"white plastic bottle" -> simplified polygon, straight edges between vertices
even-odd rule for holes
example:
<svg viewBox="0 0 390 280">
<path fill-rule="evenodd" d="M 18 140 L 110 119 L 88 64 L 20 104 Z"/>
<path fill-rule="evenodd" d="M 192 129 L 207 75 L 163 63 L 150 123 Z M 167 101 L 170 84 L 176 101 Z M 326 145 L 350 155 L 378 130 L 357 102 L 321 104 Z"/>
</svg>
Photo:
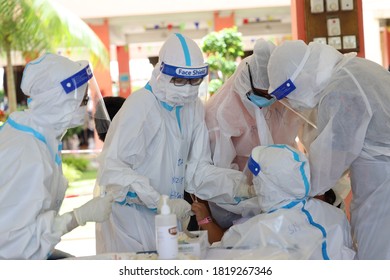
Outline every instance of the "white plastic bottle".
<svg viewBox="0 0 390 280">
<path fill-rule="evenodd" d="M 155 216 L 156 241 L 157 251 L 159 259 L 176 259 L 178 254 L 177 219 L 175 214 L 171 214 L 169 205 L 167 204 L 168 196 L 163 195 L 163 204 L 161 208 L 161 213 Z"/>
</svg>

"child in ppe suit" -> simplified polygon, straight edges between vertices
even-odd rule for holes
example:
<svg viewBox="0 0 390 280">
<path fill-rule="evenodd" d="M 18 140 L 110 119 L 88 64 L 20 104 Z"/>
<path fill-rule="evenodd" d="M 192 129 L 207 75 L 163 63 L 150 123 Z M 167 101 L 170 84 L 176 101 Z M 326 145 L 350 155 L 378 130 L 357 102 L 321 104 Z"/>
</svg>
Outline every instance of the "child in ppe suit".
<svg viewBox="0 0 390 280">
<path fill-rule="evenodd" d="M 318 128 L 317 135 L 308 150 L 311 167 L 311 195 L 322 194 L 335 184 L 345 171 L 349 168 L 352 190 L 351 217 L 352 234 L 357 246 L 357 259 L 390 259 L 390 240 L 387 235 L 390 230 L 390 204 L 388 203 L 390 195 L 390 112 L 390 97 L 389 93 L 390 73 L 383 67 L 368 60 L 356 57 L 356 53 L 342 54 L 330 46 L 316 43 L 305 44 L 302 40 L 296 41 L 288 41 L 276 48 L 270 58 L 268 69 L 271 94 L 289 103 L 291 107 L 300 112 L 314 107 L 317 111 L 315 121 Z"/>
<path fill-rule="evenodd" d="M 25 95 L 30 97 L 27 111 L 12 113 L 5 124 L 0 129 L 0 157 L 2 161 L 0 168 L 0 259 L 42 259 L 55 258 L 52 254 L 56 255 L 55 246 L 61 241 L 61 236 L 78 226 L 90 221 L 101 222 L 108 218 L 111 211 L 112 197 L 95 198 L 78 208 L 59 216 L 58 212 L 62 203 L 67 187 L 67 181 L 63 175 L 60 153 L 61 139 L 68 128 L 82 125 L 87 112 L 88 88 L 96 90 L 97 85 L 87 61 L 79 61 L 75 62 L 61 56 L 53 54 L 46 54 L 26 65 L 23 75 L 21 87 Z"/>
<path fill-rule="evenodd" d="M 113 214 L 107 222 L 97 226 L 97 253 L 113 252 L 146 251 L 156 250 L 154 218 L 160 207 L 162 194 L 170 196 L 169 205 L 171 210 L 183 224 L 184 230 L 191 214 L 191 205 L 183 199 L 184 190 L 195 194 L 198 198 L 224 203 L 237 203 L 235 198 L 242 173 L 235 170 L 217 168 L 211 164 L 208 133 L 204 118 L 204 107 L 198 95 L 199 85 L 208 73 L 208 66 L 204 62 L 203 55 L 196 41 L 177 33 L 169 36 L 159 52 L 159 60 L 147 85 L 129 96 L 115 117 L 106 136 L 105 142 L 100 158 L 98 179 L 96 189 L 103 187 L 106 191 L 114 194 L 116 202 L 113 207 Z"/>
<path fill-rule="evenodd" d="M 344 212 L 338 208 L 318 199 L 313 198 L 309 196 L 310 188 L 310 170 L 309 163 L 303 153 L 287 145 L 272 145 L 268 146 L 259 146 L 254 148 L 248 162 L 248 170 L 252 174 L 254 187 L 263 213 L 252 218 L 243 223 L 232 226 L 225 233 L 220 243 L 213 245 L 223 247 L 232 247 L 236 249 L 251 249 L 248 255 L 254 258 L 267 259 L 353 259 L 356 253 L 352 248 L 352 240 L 349 223 Z"/>
</svg>

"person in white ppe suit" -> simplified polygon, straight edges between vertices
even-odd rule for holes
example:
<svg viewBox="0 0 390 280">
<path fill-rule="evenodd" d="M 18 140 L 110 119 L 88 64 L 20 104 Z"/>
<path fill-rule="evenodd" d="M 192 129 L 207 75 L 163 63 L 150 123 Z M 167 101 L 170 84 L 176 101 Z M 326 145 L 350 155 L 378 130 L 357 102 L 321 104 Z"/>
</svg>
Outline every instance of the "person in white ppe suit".
<svg viewBox="0 0 390 280">
<path fill-rule="evenodd" d="M 295 146 L 299 128 L 304 124 L 303 119 L 273 98 L 266 99 L 262 94 L 268 92 L 269 83 L 267 71 L 268 60 L 275 46 L 272 42 L 259 38 L 254 45 L 253 54 L 242 60 L 234 73 L 214 95 L 205 103 L 206 113 L 206 122 L 209 132 L 213 164 L 220 167 L 243 170 L 253 148 L 259 145 L 268 145 L 276 143 Z M 209 203 L 214 219 L 224 228 L 230 227 L 235 220 L 239 219 L 242 215 L 226 211 L 214 203 Z M 257 206 L 257 199 L 251 199 L 256 203 L 249 206 L 250 200 L 244 202 L 246 210 Z"/>
<path fill-rule="evenodd" d="M 287 145 L 276 145 L 260 146 L 254 148 L 248 161 L 247 170 L 252 174 L 254 187 L 263 213 L 252 218 L 243 223 L 232 226 L 223 236 L 221 242 L 213 246 L 227 247 L 237 249 L 250 249 L 248 255 L 254 258 L 275 259 L 354 259 L 355 253 L 353 247 L 349 221 L 342 210 L 323 201 L 309 196 L 310 188 L 310 167 L 306 156 L 301 152 Z"/>
<path fill-rule="evenodd" d="M 103 188 L 114 194 L 116 202 L 113 207 L 113 212 L 109 220 L 97 227 L 97 253 L 112 252 L 145 251 L 156 250 L 154 218 L 160 207 L 162 195 L 168 195 L 170 208 L 180 221 L 189 221 L 191 205 L 183 199 L 184 189 L 202 199 L 226 203 L 237 203 L 236 195 L 242 172 L 234 170 L 217 168 L 211 162 L 208 133 L 204 118 L 204 107 L 198 95 L 199 85 L 208 73 L 208 66 L 204 62 L 203 54 L 195 41 L 178 33 L 170 35 L 160 50 L 158 62 L 147 85 L 129 96 L 115 117 L 108 131 L 100 159 L 100 167 L 96 189 Z"/>
<path fill-rule="evenodd" d="M 90 221 L 101 222 L 109 217 L 113 199 L 109 195 L 103 198 L 95 198 L 78 208 L 59 216 L 58 212 L 61 206 L 67 186 L 67 181 L 62 172 L 62 165 L 60 153 L 61 139 L 68 128 L 82 125 L 86 114 L 88 97 L 88 84 L 90 89 L 95 88 L 97 85 L 87 60 L 74 62 L 67 58 L 54 54 L 46 54 L 27 64 L 22 76 L 21 89 L 29 98 L 28 109 L 22 112 L 13 112 L 0 129 L 0 157 L 3 161 L 0 165 L 0 259 L 41 259 L 56 258 L 52 254 L 56 255 L 55 246 L 61 241 L 61 236 L 78 226 Z"/>
<path fill-rule="evenodd" d="M 390 259 L 390 242 L 388 235 L 390 228 L 390 205 L 388 201 L 390 197 L 390 113 L 388 109 L 390 105 L 389 87 L 390 83 L 390 73 L 380 65 L 365 59 L 357 57 L 355 53 L 342 54 L 330 46 L 316 43 L 306 44 L 300 40 L 285 42 L 275 50 L 271 56 L 268 67 L 271 94 L 280 99 L 285 98 L 295 110 L 302 112 L 306 109 L 317 108 L 316 124 L 318 128 L 318 134 L 309 147 L 309 157 L 311 168 L 312 195 L 322 194 L 327 190 L 349 169 L 352 189 L 351 218 L 351 226 L 354 240 L 357 244 L 357 259 Z"/>
</svg>

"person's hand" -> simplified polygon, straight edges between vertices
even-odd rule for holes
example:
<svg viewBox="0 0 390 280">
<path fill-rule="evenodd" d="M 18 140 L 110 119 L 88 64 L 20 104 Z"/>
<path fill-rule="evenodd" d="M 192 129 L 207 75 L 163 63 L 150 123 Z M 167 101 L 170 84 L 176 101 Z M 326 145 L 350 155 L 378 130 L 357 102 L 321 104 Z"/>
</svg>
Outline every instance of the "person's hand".
<svg viewBox="0 0 390 280">
<path fill-rule="evenodd" d="M 196 201 L 194 201 L 191 206 L 191 210 L 193 211 L 196 216 L 197 223 L 198 222 L 210 216 L 210 213 L 206 205 L 203 203 Z"/>
<path fill-rule="evenodd" d="M 241 200 L 242 200 L 254 197 L 256 196 L 256 193 L 253 185 L 243 184 L 241 184 L 238 188 L 237 192 L 235 197 L 240 199 Z"/>
<path fill-rule="evenodd" d="M 191 206 L 188 202 L 183 199 L 167 199 L 167 203 L 170 208 L 171 213 L 176 214 L 177 218 L 180 220 L 184 220 L 191 216 Z M 163 204 L 163 198 L 161 195 L 158 205 L 158 213 L 161 213 L 161 208 Z"/>
<path fill-rule="evenodd" d="M 85 204 L 78 208 L 74 209 L 73 213 L 79 225 L 84 225 L 88 222 L 102 222 L 108 219 L 110 214 L 111 214 L 112 208 L 113 199 L 112 195 L 109 194 L 103 197 L 96 197 L 89 201 Z"/>
</svg>

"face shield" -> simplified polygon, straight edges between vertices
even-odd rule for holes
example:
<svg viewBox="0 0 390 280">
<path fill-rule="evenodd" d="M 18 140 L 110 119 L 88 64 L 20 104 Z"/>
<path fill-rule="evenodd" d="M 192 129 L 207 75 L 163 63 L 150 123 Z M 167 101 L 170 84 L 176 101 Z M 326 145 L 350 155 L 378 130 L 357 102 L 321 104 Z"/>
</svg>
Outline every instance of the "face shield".
<svg viewBox="0 0 390 280">
<path fill-rule="evenodd" d="M 254 85 L 249 63 L 246 63 L 246 64 L 248 68 L 248 72 L 251 86 L 251 90 L 250 91 L 246 93 L 247 98 L 253 103 L 259 107 L 264 108 L 262 107 L 267 107 L 273 104 L 276 100 L 276 98 L 268 93 L 268 91 L 263 90 L 255 88 Z"/>
<path fill-rule="evenodd" d="M 257 163 L 251 155 L 248 159 L 248 161 L 242 173 L 240 180 L 239 185 L 236 196 L 236 200 L 240 200 L 239 201 L 247 199 L 256 196 L 256 192 L 254 186 L 254 180 L 259 173 L 261 169 L 260 165 Z"/>
<path fill-rule="evenodd" d="M 266 212 L 281 207 L 288 208 L 294 206 L 297 201 L 300 201 L 308 195 L 310 188 L 310 168 L 307 159 L 304 154 L 288 145 L 270 145 L 268 146 L 258 146 L 253 149 L 246 168 L 244 172 L 253 185 L 261 209 Z"/>
<path fill-rule="evenodd" d="M 167 100 L 173 103 L 178 104 L 190 102 L 197 98 L 199 85 L 203 82 L 204 77 L 208 76 L 208 65 L 200 67 L 182 66 L 178 66 L 172 65 L 162 62 L 161 65 L 160 70 L 164 77 L 168 81 L 166 95 Z"/>
<path fill-rule="evenodd" d="M 92 119 L 99 120 L 99 126 L 96 126 L 97 133 L 106 133 L 110 124 L 110 119 L 104 104 L 100 90 L 89 64 L 87 64 L 78 72 L 61 82 L 61 85 L 66 94 L 72 96 L 76 103 L 76 107 L 72 115 L 68 128 L 80 126 Z"/>
<path fill-rule="evenodd" d="M 305 108 L 301 108 L 297 105 L 292 107 L 291 102 L 288 98 L 288 95 L 296 89 L 294 81 L 299 74 L 302 70 L 308 59 L 310 54 L 310 49 L 308 48 L 305 52 L 303 57 L 300 63 L 290 78 L 270 93 L 273 96 L 287 108 L 292 111 L 309 124 L 314 128 L 317 129 L 315 122 L 308 117 L 311 111 L 310 109 Z M 287 97 L 286 99 L 283 98 Z"/>
<path fill-rule="evenodd" d="M 252 155 L 253 154 L 251 154 L 248 159 L 247 163 L 243 171 L 243 175 L 241 181 L 243 184 L 252 185 L 253 185 L 253 179 L 258 175 L 261 170 L 261 167 L 259 163 L 255 161 Z"/>
<path fill-rule="evenodd" d="M 173 33 L 167 38 L 159 52 L 159 60 L 154 69 L 151 78 L 149 82 L 156 97 L 161 101 L 165 102 L 170 105 L 181 105 L 193 102 L 198 98 L 199 91 L 199 87 L 204 79 L 208 74 L 208 66 L 204 61 L 204 57 L 202 52 L 198 45 L 194 40 L 179 33 Z"/>
</svg>

